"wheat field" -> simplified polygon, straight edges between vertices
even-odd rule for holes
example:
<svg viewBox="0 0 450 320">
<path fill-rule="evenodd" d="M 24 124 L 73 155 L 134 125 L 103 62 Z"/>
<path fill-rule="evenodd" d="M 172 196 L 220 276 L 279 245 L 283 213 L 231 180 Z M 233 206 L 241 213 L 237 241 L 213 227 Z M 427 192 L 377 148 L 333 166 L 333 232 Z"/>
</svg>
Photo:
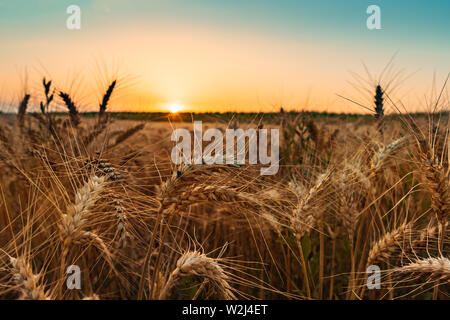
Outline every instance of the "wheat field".
<svg viewBox="0 0 450 320">
<path fill-rule="evenodd" d="M 276 175 L 260 176 L 260 165 L 174 165 L 170 157 L 173 144 L 170 137 L 174 127 L 192 128 L 192 123 L 172 121 L 173 115 L 161 121 L 117 120 L 108 113 L 108 104 L 116 85 L 114 80 L 100 99 L 98 113 L 93 117 L 83 116 L 68 93 L 53 90 L 50 81 L 43 80 L 44 95 L 40 112 L 27 112 L 30 95 L 25 95 L 19 105 L 17 114 L 0 115 L 1 170 L 0 187 L 0 299 L 337 299 L 445 299 L 449 298 L 450 266 L 448 218 L 450 209 L 449 170 L 449 113 L 442 109 L 423 115 L 400 113 L 385 115 L 386 99 L 380 86 L 373 90 L 374 116 L 348 117 L 317 117 L 307 113 L 280 112 L 275 119 L 265 120 L 264 115 L 247 121 L 217 118 L 205 123 L 206 127 L 280 128 L 280 169 Z M 57 100 L 67 107 L 68 115 L 50 113 L 48 106 Z M 74 266 L 79 268 L 81 277 L 78 289 L 68 288 Z M 379 276 L 379 287 L 370 287 L 373 273 Z M 437 99 L 436 106 L 443 104 Z"/>
</svg>

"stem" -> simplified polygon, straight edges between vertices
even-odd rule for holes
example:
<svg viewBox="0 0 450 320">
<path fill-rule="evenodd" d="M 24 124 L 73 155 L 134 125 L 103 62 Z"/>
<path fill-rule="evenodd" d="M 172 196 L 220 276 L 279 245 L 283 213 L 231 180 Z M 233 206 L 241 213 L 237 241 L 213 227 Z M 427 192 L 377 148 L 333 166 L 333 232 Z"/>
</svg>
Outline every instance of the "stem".
<svg viewBox="0 0 450 320">
<path fill-rule="evenodd" d="M 299 249 L 300 259 L 301 257 L 302 270 L 304 278 L 304 282 L 306 289 L 308 298 L 311 299 L 311 293 L 309 284 L 308 275 L 306 267 L 306 262 L 304 256 L 302 247 L 301 242 L 299 238 L 297 238 L 297 244 Z"/>
<path fill-rule="evenodd" d="M 336 237 L 333 237 L 332 242 L 332 250 L 331 265 L 330 278 L 330 282 L 329 299 L 332 300 L 333 300 L 334 294 L 334 275 L 335 265 L 336 247 Z"/>
<path fill-rule="evenodd" d="M 389 289 L 388 287 L 389 293 L 389 298 L 390 300 L 394 300 L 394 287 L 391 286 L 392 282 L 392 276 L 390 273 L 388 276 Z"/>
<path fill-rule="evenodd" d="M 60 281 L 59 281 L 57 297 L 58 300 L 62 300 L 63 296 L 63 290 L 65 275 L 65 271 L 66 259 L 68 255 L 68 252 L 69 248 L 65 247 L 64 247 L 61 258 L 60 273 Z"/>
<path fill-rule="evenodd" d="M 290 293 L 291 291 L 290 281 L 291 273 L 291 260 L 290 251 L 288 251 L 287 254 L 287 292 Z"/>
<path fill-rule="evenodd" d="M 201 284 L 199 288 L 196 292 L 193 298 L 191 299 L 193 300 L 197 300 L 197 299 L 199 295 L 202 291 L 206 285 L 209 281 L 208 279 L 204 279 Z"/>
<path fill-rule="evenodd" d="M 138 292 L 137 300 L 142 300 L 143 289 L 144 287 L 144 283 L 148 269 L 148 266 L 153 247 L 155 242 L 157 230 L 158 230 L 160 224 L 162 211 L 162 204 L 160 204 L 160 207 L 158 211 L 156 219 L 157 219 L 147 252 L 146 255 L 144 263 L 142 268 L 141 275 Z"/>
<path fill-rule="evenodd" d="M 438 246 L 439 251 L 439 255 L 442 256 L 442 254 L 444 246 L 444 242 L 446 230 L 446 226 L 445 221 L 441 220 L 439 220 L 440 229 L 439 236 L 439 248 Z M 437 300 L 439 297 L 439 290 L 440 280 L 438 279 L 435 288 L 434 286 L 433 296 L 433 300 Z"/>
<path fill-rule="evenodd" d="M 319 228 L 320 236 L 319 234 L 320 242 L 320 253 L 319 251 L 320 256 L 319 277 L 319 299 L 323 298 L 324 271 L 325 263 L 325 239 L 323 222 L 322 218 L 319 223 Z"/>
<path fill-rule="evenodd" d="M 169 229 L 170 224 L 175 214 L 174 212 L 171 212 L 169 218 L 168 222 L 160 241 L 161 241 L 160 249 L 155 263 L 154 275 L 151 279 L 150 296 L 151 298 L 154 297 L 154 286 L 157 273 L 158 274 L 162 253 L 162 251 L 164 247 L 163 245 Z"/>
<path fill-rule="evenodd" d="M 351 258 L 351 268 L 348 285 L 347 300 L 349 300 L 352 295 L 352 294 L 354 283 L 353 278 L 354 280 L 355 266 L 355 252 L 353 251 L 353 247 L 354 243 L 353 239 L 350 239 L 350 244 L 351 248 L 350 252 Z"/>
</svg>

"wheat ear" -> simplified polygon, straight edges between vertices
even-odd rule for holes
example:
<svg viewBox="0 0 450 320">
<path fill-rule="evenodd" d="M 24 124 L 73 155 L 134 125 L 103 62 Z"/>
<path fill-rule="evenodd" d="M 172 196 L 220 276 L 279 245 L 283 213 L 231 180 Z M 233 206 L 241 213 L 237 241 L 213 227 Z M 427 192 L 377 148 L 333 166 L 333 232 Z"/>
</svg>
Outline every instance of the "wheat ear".
<svg viewBox="0 0 450 320">
<path fill-rule="evenodd" d="M 67 214 L 63 214 L 60 226 L 63 235 L 65 248 L 67 247 L 73 242 L 75 242 L 83 236 L 83 227 L 86 221 L 85 217 L 92 205 L 94 205 L 100 193 L 103 190 L 105 183 L 106 176 L 98 177 L 93 175 L 84 186 L 77 190 L 74 203 L 69 205 L 67 210 Z"/>
<path fill-rule="evenodd" d="M 17 285 L 17 289 L 20 293 L 19 300 L 48 300 L 50 299 L 49 295 L 45 292 L 44 287 L 40 282 L 41 276 L 40 274 L 34 274 L 31 265 L 22 257 L 14 258 L 10 256 L 10 262 L 12 266 L 12 272 L 14 281 Z"/>
<path fill-rule="evenodd" d="M 60 92 L 59 95 L 62 99 L 66 105 L 69 111 L 70 120 L 73 126 L 76 127 L 79 125 L 80 121 L 79 114 L 74 102 L 73 101 L 70 97 L 69 94 L 62 92 Z"/>
<path fill-rule="evenodd" d="M 405 223 L 397 228 L 385 234 L 376 242 L 373 245 L 369 252 L 368 257 L 367 264 L 368 266 L 374 264 L 375 262 L 388 260 L 397 248 L 401 246 L 401 242 L 405 237 L 405 236 L 410 234 L 412 229 L 410 223 Z"/>
<path fill-rule="evenodd" d="M 384 147 L 376 153 L 374 155 L 371 160 L 370 175 L 372 176 L 380 170 L 388 157 L 390 155 L 396 151 L 407 138 L 408 137 L 402 137 L 396 140 L 395 140 L 388 145 Z"/>
<path fill-rule="evenodd" d="M 28 103 L 30 99 L 30 95 L 29 94 L 25 94 L 19 106 L 18 113 L 18 120 L 20 128 L 23 129 L 24 124 L 24 120 L 28 104 Z"/>
<path fill-rule="evenodd" d="M 379 84 L 376 87 L 376 93 L 374 97 L 375 109 L 374 107 L 375 112 L 374 117 L 376 121 L 377 130 L 382 134 L 383 134 L 384 128 L 384 102 L 383 104 L 384 98 L 383 99 L 384 92 Z"/>
<path fill-rule="evenodd" d="M 118 239 L 117 246 L 119 248 L 123 248 L 127 246 L 129 240 L 130 240 L 131 236 L 128 230 L 130 229 L 129 223 L 123 208 L 121 201 L 117 199 L 116 198 L 114 207 L 118 221 L 116 232 L 116 235 L 118 235 Z"/>
<path fill-rule="evenodd" d="M 165 299 L 180 278 L 190 276 L 196 276 L 208 279 L 214 286 L 223 299 L 229 300 L 236 299 L 235 295 L 232 292 L 232 288 L 228 282 L 229 278 L 225 273 L 223 269 L 216 259 L 211 258 L 197 251 L 188 251 L 180 257 L 177 262 L 175 270 L 171 273 L 165 286 L 158 297 L 161 299 Z"/>
<path fill-rule="evenodd" d="M 408 273 L 413 274 L 427 274 L 433 279 L 437 280 L 450 281 L 450 259 L 443 257 L 439 257 L 436 258 L 419 259 L 409 264 L 394 269 L 392 272 L 402 274 Z"/>
<path fill-rule="evenodd" d="M 301 238 L 308 232 L 313 229 L 317 221 L 321 217 L 323 210 L 321 210 L 314 204 L 314 200 L 318 198 L 326 187 L 331 179 L 331 172 L 327 171 L 319 176 L 315 184 L 311 187 L 307 193 L 300 201 L 298 205 L 294 210 L 290 218 L 291 227 L 296 237 Z"/>
<path fill-rule="evenodd" d="M 107 106 L 117 82 L 117 80 L 114 80 L 110 85 L 105 93 L 103 97 L 102 102 L 99 106 L 99 115 L 101 116 L 105 113 Z"/>
</svg>

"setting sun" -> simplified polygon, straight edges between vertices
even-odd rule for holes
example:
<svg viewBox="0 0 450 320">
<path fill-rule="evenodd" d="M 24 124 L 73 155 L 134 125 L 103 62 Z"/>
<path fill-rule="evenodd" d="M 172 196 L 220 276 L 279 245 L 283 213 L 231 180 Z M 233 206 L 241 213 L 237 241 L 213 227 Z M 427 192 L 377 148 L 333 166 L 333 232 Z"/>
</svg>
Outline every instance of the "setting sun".
<svg viewBox="0 0 450 320">
<path fill-rule="evenodd" d="M 180 112 L 182 109 L 183 111 L 183 105 L 180 104 L 176 102 L 172 103 L 168 105 L 168 110 L 172 113 L 174 114 Z"/>
</svg>

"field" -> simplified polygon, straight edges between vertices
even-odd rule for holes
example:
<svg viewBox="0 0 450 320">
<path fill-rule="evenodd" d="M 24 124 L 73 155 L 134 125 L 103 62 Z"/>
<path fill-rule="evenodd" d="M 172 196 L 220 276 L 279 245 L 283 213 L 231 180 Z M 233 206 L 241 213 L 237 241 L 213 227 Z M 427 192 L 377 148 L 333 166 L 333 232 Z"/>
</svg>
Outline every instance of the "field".
<svg viewBox="0 0 450 320">
<path fill-rule="evenodd" d="M 44 80 L 46 99 L 39 113 L 27 113 L 28 96 L 20 103 L 18 114 L 0 115 L 0 170 L 0 298 L 5 299 L 364 299 L 448 299 L 450 275 L 448 216 L 450 209 L 449 170 L 449 114 L 444 112 L 420 115 L 400 114 L 384 116 L 381 92 L 375 93 L 375 117 L 281 112 L 268 115 L 196 115 L 158 114 L 149 119 L 144 115 L 108 114 L 107 105 L 114 86 L 105 93 L 98 113 L 80 115 L 70 96 L 60 93 L 58 98 L 67 106 L 69 114 L 53 114 L 46 108 L 52 100 Z M 194 119 L 202 119 L 206 128 L 278 128 L 280 132 L 280 168 L 276 175 L 260 175 L 260 165 L 215 164 L 174 165 L 171 159 L 173 129 L 182 127 L 191 130 Z"/>
</svg>

